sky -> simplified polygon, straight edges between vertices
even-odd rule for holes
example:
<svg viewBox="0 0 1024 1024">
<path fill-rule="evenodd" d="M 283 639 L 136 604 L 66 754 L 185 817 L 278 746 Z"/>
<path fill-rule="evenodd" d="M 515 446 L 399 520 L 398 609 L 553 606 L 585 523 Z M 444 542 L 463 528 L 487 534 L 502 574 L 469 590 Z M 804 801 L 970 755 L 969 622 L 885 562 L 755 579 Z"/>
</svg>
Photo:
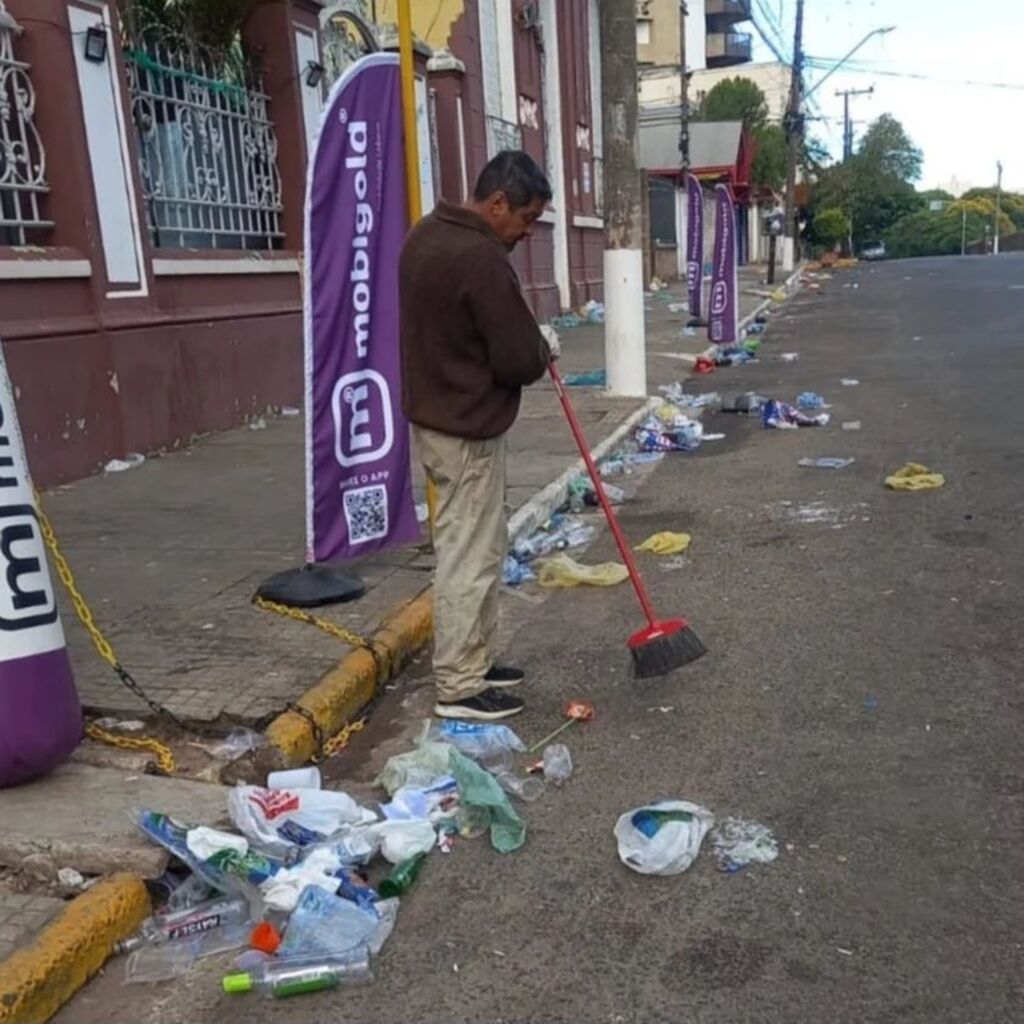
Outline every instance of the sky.
<svg viewBox="0 0 1024 1024">
<path fill-rule="evenodd" d="M 826 121 L 808 121 L 808 132 L 824 141 L 836 159 L 841 158 L 843 101 L 835 91 L 874 86 L 874 95 L 851 98 L 851 115 L 855 121 L 855 141 L 864 133 L 868 122 L 884 112 L 896 116 L 925 157 L 919 188 L 947 187 L 955 177 L 963 188 L 995 185 L 997 160 L 1003 161 L 1003 187 L 1024 193 L 1024 0 L 985 0 L 971 4 L 958 0 L 805 0 L 804 48 L 809 57 L 837 61 L 873 29 L 893 25 L 895 31 L 873 38 L 842 68 L 834 73 L 813 96 L 809 115 L 824 114 Z M 758 23 L 771 37 L 775 23 L 782 31 L 784 57 L 790 58 L 797 0 L 752 0 Z M 762 62 L 776 59 L 755 30 L 754 59 Z M 826 71 L 810 66 L 805 73 L 806 90 L 811 90 Z M 1017 89 L 967 85 L 967 81 L 1016 85 Z M 919 75 L 923 80 L 880 72 Z"/>
</svg>

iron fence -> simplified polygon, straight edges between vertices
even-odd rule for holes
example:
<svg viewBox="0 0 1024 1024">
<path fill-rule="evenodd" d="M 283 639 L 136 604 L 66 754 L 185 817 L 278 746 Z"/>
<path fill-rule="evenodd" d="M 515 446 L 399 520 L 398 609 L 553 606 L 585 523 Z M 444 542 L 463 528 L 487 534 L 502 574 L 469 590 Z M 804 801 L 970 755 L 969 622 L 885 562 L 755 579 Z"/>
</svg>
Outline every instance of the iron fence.
<svg viewBox="0 0 1024 1024">
<path fill-rule="evenodd" d="M 14 38 L 22 31 L 0 0 L 0 244 L 24 245 L 38 241 L 54 224 L 43 216 L 43 200 L 49 190 L 45 173 L 45 150 L 34 123 L 35 93 L 29 74 L 30 65 L 16 59 L 14 53 Z"/>
<path fill-rule="evenodd" d="M 210 50 L 160 25 L 142 29 L 126 38 L 124 48 L 133 119 L 139 138 L 141 180 L 149 229 L 154 246 L 184 248 L 271 249 L 281 246 L 282 187 L 277 164 L 277 139 L 257 70 L 245 59 L 239 43 L 224 53 Z"/>
</svg>

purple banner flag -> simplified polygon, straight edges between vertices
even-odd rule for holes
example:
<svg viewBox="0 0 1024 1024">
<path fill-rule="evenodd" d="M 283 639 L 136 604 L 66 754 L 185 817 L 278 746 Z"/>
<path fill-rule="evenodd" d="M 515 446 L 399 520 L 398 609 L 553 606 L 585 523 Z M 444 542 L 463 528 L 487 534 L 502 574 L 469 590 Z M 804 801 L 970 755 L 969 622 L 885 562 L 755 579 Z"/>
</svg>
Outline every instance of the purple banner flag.
<svg viewBox="0 0 1024 1024">
<path fill-rule="evenodd" d="M 410 468 L 409 429 L 401 410 L 398 320 L 398 262 L 407 227 L 399 58 L 393 54 L 372 54 L 350 66 L 332 89 L 309 167 L 306 206 L 305 330 L 307 559 L 318 562 L 349 559 L 418 538 Z"/>
<path fill-rule="evenodd" d="M 731 193 L 727 185 L 718 184 L 715 189 L 715 230 L 711 294 L 709 304 L 709 339 L 715 344 L 729 344 L 738 340 L 737 274 L 737 239 L 735 209 Z"/>
<path fill-rule="evenodd" d="M 686 268 L 690 317 L 701 318 L 703 282 L 703 264 L 704 260 L 703 247 L 704 232 L 703 215 L 703 196 L 701 184 L 694 175 L 688 173 L 686 178 L 687 200 Z"/>
</svg>

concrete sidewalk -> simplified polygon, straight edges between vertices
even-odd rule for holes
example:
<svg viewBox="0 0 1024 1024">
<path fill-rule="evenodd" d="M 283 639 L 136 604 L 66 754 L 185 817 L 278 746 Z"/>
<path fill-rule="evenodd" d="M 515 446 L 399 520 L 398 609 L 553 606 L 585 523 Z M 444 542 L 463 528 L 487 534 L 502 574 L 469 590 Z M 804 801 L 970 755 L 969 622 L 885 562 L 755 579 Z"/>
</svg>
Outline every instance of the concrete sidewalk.
<svg viewBox="0 0 1024 1024">
<path fill-rule="evenodd" d="M 313 627 L 260 610 L 250 603 L 257 586 L 269 575 L 301 564 L 304 546 L 303 418 L 270 416 L 252 426 L 202 439 L 190 448 L 148 460 L 137 469 L 85 479 L 44 495 L 44 502 L 79 587 L 122 662 L 151 696 L 187 721 L 260 725 L 298 697 L 347 652 L 342 644 Z M 509 505 L 519 510 L 577 460 L 575 447 L 550 384 L 544 381 L 525 393 L 521 415 L 509 439 Z M 367 595 L 357 602 L 324 610 L 324 617 L 358 633 L 370 633 L 397 607 L 419 595 L 430 583 L 434 560 L 426 543 L 370 557 L 350 566 L 367 583 Z M 148 710 L 101 660 L 63 593 L 62 613 L 80 694 L 88 710 L 132 718 L 146 717 Z M 652 384 L 687 375 L 687 363 L 669 357 L 705 348 L 706 335 L 680 336 L 687 313 L 669 313 L 668 304 L 683 299 L 681 284 L 647 298 L 649 376 Z M 572 395 L 592 446 L 611 435 L 642 407 L 642 400 L 610 398 L 602 389 L 575 388 Z M 563 332 L 563 372 L 603 367 L 603 327 L 586 325 Z M 759 272 L 746 267 L 741 274 L 741 312 L 748 315 L 763 298 L 752 293 Z"/>
</svg>

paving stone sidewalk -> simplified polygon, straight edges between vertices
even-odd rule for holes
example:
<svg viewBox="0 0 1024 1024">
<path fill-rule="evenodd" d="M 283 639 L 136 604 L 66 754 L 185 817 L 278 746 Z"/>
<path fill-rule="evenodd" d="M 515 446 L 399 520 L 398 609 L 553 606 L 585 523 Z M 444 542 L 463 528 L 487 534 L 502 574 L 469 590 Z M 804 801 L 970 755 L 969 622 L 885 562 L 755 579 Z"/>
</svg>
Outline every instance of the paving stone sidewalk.
<svg viewBox="0 0 1024 1024">
<path fill-rule="evenodd" d="M 80 587 L 123 663 L 152 697 L 186 720 L 257 725 L 294 700 L 344 655 L 346 647 L 313 627 L 257 609 L 250 601 L 259 583 L 272 574 L 300 564 L 303 554 L 303 425 L 301 417 L 268 417 L 261 429 L 244 428 L 209 437 L 187 449 L 149 460 L 134 470 L 89 478 L 48 492 L 43 499 Z M 551 386 L 544 382 L 526 392 L 522 412 L 510 438 L 508 501 L 515 510 L 576 461 L 575 449 Z M 433 560 L 426 544 L 395 550 L 354 564 L 369 591 L 359 602 L 326 610 L 323 616 L 358 632 L 369 632 L 395 607 L 414 597 L 430 583 Z M 147 709 L 98 657 L 63 593 L 62 612 L 80 693 L 87 708 L 125 717 L 142 717 Z M 707 343 L 703 337 L 680 337 L 686 313 L 668 313 L 668 302 L 681 299 L 681 287 L 648 299 L 649 366 L 652 384 L 686 374 L 686 364 L 664 358 L 664 352 L 697 351 Z M 573 389 L 578 410 L 591 445 L 602 441 L 642 404 L 639 400 L 611 398 L 600 389 Z M 600 368 L 603 364 L 603 329 L 589 325 L 563 333 L 564 371 Z M 748 293 L 755 276 L 749 270 L 741 280 L 741 307 L 746 314 L 762 299 Z"/>
<path fill-rule="evenodd" d="M 0 962 L 17 948 L 27 942 L 52 919 L 66 902 L 56 897 L 11 891 L 0 880 Z"/>
</svg>

